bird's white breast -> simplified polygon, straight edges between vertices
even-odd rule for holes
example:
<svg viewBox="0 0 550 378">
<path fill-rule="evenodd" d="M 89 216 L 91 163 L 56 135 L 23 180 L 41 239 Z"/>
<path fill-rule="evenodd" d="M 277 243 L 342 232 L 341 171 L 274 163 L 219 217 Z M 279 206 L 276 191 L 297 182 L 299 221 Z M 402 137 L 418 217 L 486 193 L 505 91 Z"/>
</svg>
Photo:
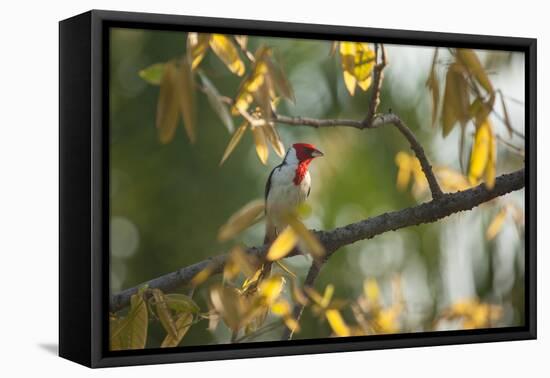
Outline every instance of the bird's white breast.
<svg viewBox="0 0 550 378">
<path fill-rule="evenodd" d="M 308 170 L 302 180 L 297 186 L 294 182 L 294 178 L 296 174 L 296 165 L 285 164 L 275 170 L 271 178 L 271 184 L 266 203 L 266 208 L 267 216 L 271 218 L 277 229 L 281 230 L 284 225 L 281 219 L 282 216 L 293 210 L 299 205 L 305 201 L 310 190 L 311 180 Z"/>
</svg>

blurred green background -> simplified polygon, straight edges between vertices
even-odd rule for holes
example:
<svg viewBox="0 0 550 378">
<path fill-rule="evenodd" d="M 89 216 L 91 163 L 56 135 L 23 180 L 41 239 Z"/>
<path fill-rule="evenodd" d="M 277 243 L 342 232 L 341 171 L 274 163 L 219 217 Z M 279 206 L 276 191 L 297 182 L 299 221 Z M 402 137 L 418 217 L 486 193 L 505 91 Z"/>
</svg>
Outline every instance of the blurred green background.
<svg viewBox="0 0 550 378">
<path fill-rule="evenodd" d="M 264 186 L 270 170 L 281 161 L 272 151 L 267 166 L 262 165 L 256 155 L 251 133 L 247 133 L 224 165 L 220 167 L 219 162 L 231 135 L 211 108 L 205 95 L 197 94 L 198 141 L 191 145 L 180 123 L 173 142 L 163 145 L 158 142 L 155 117 L 159 87 L 148 84 L 137 75 L 140 70 L 154 63 L 167 61 L 185 53 L 186 33 L 112 28 L 110 66 L 111 195 L 111 289 L 113 293 L 226 251 L 233 243 L 220 244 L 216 239 L 218 230 L 231 214 L 252 199 L 263 197 Z M 485 206 L 463 214 L 457 214 L 438 223 L 393 232 L 347 247 L 335 254 L 324 268 L 316 284 L 320 292 L 329 282 L 336 286 L 335 297 L 354 300 L 361 292 L 364 279 L 378 279 L 384 301 L 391 299 L 391 278 L 400 274 L 406 306 L 404 328 L 408 331 L 425 331 L 438 311 L 461 299 L 476 298 L 501 305 L 504 311 L 498 326 L 521 325 L 524 317 L 524 237 L 509 220 L 494 241 L 486 241 L 485 230 L 496 213 L 493 207 Z M 391 127 L 367 131 L 349 128 L 319 129 L 279 125 L 278 130 L 286 147 L 296 142 L 314 143 L 326 156 L 312 163 L 312 194 L 309 199 L 314 214 L 304 221 L 310 228 L 329 229 L 385 212 L 410 206 L 419 202 L 410 193 L 397 190 L 395 154 L 410 150 L 401 135 Z M 248 44 L 251 51 L 261 44 L 273 47 L 275 56 L 283 67 L 294 89 L 297 101 L 295 105 L 283 101 L 278 110 L 283 114 L 323 118 L 344 118 L 361 119 L 366 115 L 369 93 L 358 91 L 352 98 L 344 88 L 339 56 L 329 56 L 331 42 L 323 41 L 251 37 Z M 430 95 L 425 86 L 434 48 L 388 45 L 390 64 L 386 70 L 379 111 L 398 113 L 419 138 L 432 162 L 458 170 L 458 127 L 444 140 L 439 130 L 431 127 Z M 524 132 L 524 59 L 522 53 L 478 52 L 487 67 L 494 85 L 510 95 L 509 112 L 514 128 Z M 200 67 L 223 95 L 236 96 L 241 79 L 231 73 L 213 53 L 209 51 Z M 228 333 L 221 325 L 215 333 L 209 332 L 205 321 L 193 326 L 183 341 L 183 345 L 219 343 L 227 341 Z M 306 311 L 298 338 L 328 337 L 330 328 Z M 500 146 L 497 175 L 523 166 L 523 160 Z M 241 240 L 248 245 L 260 245 L 263 239 L 263 223 L 243 233 Z M 287 264 L 302 280 L 310 263 L 306 256 L 287 259 Z M 148 346 L 159 345 L 165 333 L 157 323 L 149 334 Z M 207 291 L 201 288 L 193 296 L 203 310 L 207 309 Z M 524 206 L 524 190 L 502 198 Z M 505 135 L 503 122 L 495 117 L 496 132 Z M 442 50 L 440 69 L 444 70 L 446 55 Z M 513 139 L 512 143 L 521 144 L 522 139 Z M 234 119 L 237 128 L 242 120 Z M 448 324 L 450 330 L 458 325 Z"/>
</svg>

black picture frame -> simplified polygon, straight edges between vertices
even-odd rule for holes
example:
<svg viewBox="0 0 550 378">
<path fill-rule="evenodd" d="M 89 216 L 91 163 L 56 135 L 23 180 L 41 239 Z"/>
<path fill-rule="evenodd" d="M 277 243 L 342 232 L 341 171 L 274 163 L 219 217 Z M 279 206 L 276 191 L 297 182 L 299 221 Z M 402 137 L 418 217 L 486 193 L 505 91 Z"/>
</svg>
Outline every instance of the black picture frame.
<svg viewBox="0 0 550 378">
<path fill-rule="evenodd" d="M 336 26 L 214 18 L 92 10 L 59 23 L 59 90 L 60 158 L 59 293 L 59 356 L 90 367 L 148 364 L 349 351 L 532 339 L 536 338 L 536 81 L 537 39 Z M 107 349 L 109 294 L 108 276 L 109 228 L 109 212 L 108 53 L 109 43 L 108 30 L 112 27 L 128 27 L 162 30 L 203 31 L 223 33 L 342 40 L 364 40 L 388 43 L 519 51 L 525 53 L 526 137 L 526 239 L 525 326 L 518 327 L 340 338 L 252 343 L 232 345 L 212 345 L 174 348 L 169 350 L 151 349 L 136 351 L 112 352 Z"/>
</svg>

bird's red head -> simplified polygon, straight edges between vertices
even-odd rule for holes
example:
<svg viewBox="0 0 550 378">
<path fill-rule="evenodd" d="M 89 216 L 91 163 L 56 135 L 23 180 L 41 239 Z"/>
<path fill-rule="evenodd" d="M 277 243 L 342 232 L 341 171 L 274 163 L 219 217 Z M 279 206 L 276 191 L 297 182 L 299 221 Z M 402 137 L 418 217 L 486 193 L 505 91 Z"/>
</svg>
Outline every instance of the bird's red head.
<svg viewBox="0 0 550 378">
<path fill-rule="evenodd" d="M 320 157 L 324 155 L 322 152 L 317 149 L 314 145 L 306 143 L 296 143 L 292 145 L 296 152 L 296 156 L 298 160 L 302 162 L 305 161 L 309 161 L 317 157 Z"/>
</svg>

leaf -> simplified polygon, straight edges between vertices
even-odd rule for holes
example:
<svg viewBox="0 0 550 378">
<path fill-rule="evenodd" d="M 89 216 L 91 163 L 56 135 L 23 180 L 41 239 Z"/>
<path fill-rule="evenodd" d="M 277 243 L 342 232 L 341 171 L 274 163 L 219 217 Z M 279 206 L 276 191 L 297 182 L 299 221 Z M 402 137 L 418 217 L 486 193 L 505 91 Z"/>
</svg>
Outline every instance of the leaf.
<svg viewBox="0 0 550 378">
<path fill-rule="evenodd" d="M 197 314 L 200 310 L 199 306 L 188 296 L 183 294 L 177 293 L 171 293 L 169 294 L 164 294 L 164 300 L 169 308 L 177 313 L 190 313 Z"/>
<path fill-rule="evenodd" d="M 398 166 L 398 171 L 396 183 L 398 190 L 404 191 L 408 187 L 411 177 L 412 170 L 411 163 L 411 156 L 403 151 L 399 151 L 395 158 L 396 165 Z"/>
<path fill-rule="evenodd" d="M 437 113 L 439 105 L 440 96 L 439 87 L 439 81 L 436 72 L 436 66 L 438 50 L 436 47 L 434 54 L 429 76 L 426 82 L 426 86 L 430 91 L 432 95 L 432 127 L 435 127 L 437 119 Z"/>
<path fill-rule="evenodd" d="M 489 189 L 494 186 L 496 159 L 496 147 L 491 125 L 488 118 L 477 127 L 471 152 L 468 176 L 469 181 L 473 185 L 478 183 L 481 178 L 485 176 L 485 180 L 486 184 Z"/>
<path fill-rule="evenodd" d="M 487 166 L 484 174 L 485 184 L 488 189 L 493 189 L 495 184 L 496 176 L 496 140 L 491 127 L 489 127 L 490 131 L 489 149 Z M 488 119 L 486 122 L 489 123 Z"/>
<path fill-rule="evenodd" d="M 457 56 L 461 62 L 465 65 L 469 72 L 474 76 L 476 80 L 488 93 L 492 94 L 494 90 L 490 80 L 476 53 L 470 49 L 456 49 Z"/>
<path fill-rule="evenodd" d="M 218 241 L 226 241 L 232 238 L 255 222 L 259 216 L 263 214 L 265 206 L 263 200 L 253 200 L 247 204 L 231 216 L 227 222 L 220 228 L 218 235 Z"/>
<path fill-rule="evenodd" d="M 255 62 L 250 73 L 240 86 L 232 109 L 232 114 L 237 115 L 248 110 L 248 108 L 253 101 L 255 95 L 267 81 L 266 76 L 269 72 L 269 68 L 266 62 L 271 52 L 268 48 L 262 46 L 256 51 L 255 58 Z"/>
<path fill-rule="evenodd" d="M 366 299 L 372 303 L 375 304 L 379 303 L 380 297 L 380 290 L 377 281 L 374 279 L 368 279 L 364 281 L 363 286 L 363 293 Z"/>
<path fill-rule="evenodd" d="M 290 253 L 298 241 L 298 236 L 292 227 L 286 227 L 278 236 L 275 240 L 270 247 L 266 257 L 267 260 L 272 261 L 278 260 L 283 258 Z"/>
<path fill-rule="evenodd" d="M 184 313 L 179 315 L 175 322 L 176 335 L 167 334 L 161 344 L 161 348 L 171 347 L 175 347 L 179 345 L 181 341 L 189 329 L 193 322 L 193 315 L 189 313 Z"/>
<path fill-rule="evenodd" d="M 319 241 L 317 237 L 307 229 L 303 223 L 295 217 L 290 216 L 288 220 L 288 224 L 293 228 L 300 238 L 304 243 L 308 252 L 315 258 L 319 258 L 324 256 L 325 250 L 323 246 Z"/>
<path fill-rule="evenodd" d="M 220 166 L 224 163 L 235 148 L 242 138 L 248 126 L 248 122 L 244 121 L 242 125 L 234 132 L 225 150 L 222 158 L 220 162 Z"/>
<path fill-rule="evenodd" d="M 291 85 L 281 67 L 274 64 L 271 60 L 267 60 L 269 72 L 270 77 L 274 84 L 278 92 L 284 97 L 289 100 L 293 103 L 295 103 L 295 97 L 293 89 Z"/>
<path fill-rule="evenodd" d="M 142 291 L 137 294 L 132 295 L 130 302 L 130 309 L 128 314 L 125 318 L 111 322 L 110 336 L 111 350 L 140 349 L 145 348 L 147 338 L 148 314 L 147 306 L 143 298 Z"/>
<path fill-rule="evenodd" d="M 233 119 L 230 113 L 226 104 L 221 100 L 221 96 L 219 92 L 212 82 L 201 72 L 199 72 L 199 75 L 203 84 L 204 89 L 208 99 L 211 106 L 230 133 L 233 133 L 234 127 Z"/>
<path fill-rule="evenodd" d="M 217 56 L 221 59 L 231 72 L 241 77 L 245 72 L 245 67 L 243 62 L 240 58 L 237 49 L 231 40 L 227 36 L 220 34 L 212 34 L 209 42 L 212 49 Z"/>
<path fill-rule="evenodd" d="M 284 285 L 285 281 L 283 277 L 279 275 L 274 274 L 261 282 L 259 287 L 259 291 L 265 303 L 269 305 L 274 303 L 277 298 L 281 295 Z"/>
<path fill-rule="evenodd" d="M 164 299 L 163 293 L 158 289 L 152 289 L 151 291 L 153 296 L 156 312 L 162 325 L 166 332 L 174 338 L 178 337 L 177 336 L 177 330 L 171 313 Z"/>
<path fill-rule="evenodd" d="M 183 59 L 180 63 L 179 78 L 179 89 L 181 93 L 179 97 L 180 99 L 180 108 L 186 132 L 192 144 L 196 142 L 196 126 L 195 101 L 194 94 L 195 88 L 193 74 L 191 68 L 187 59 Z"/>
<path fill-rule="evenodd" d="M 234 37 L 241 49 L 246 50 L 248 41 L 248 36 L 246 35 L 235 35 Z"/>
<path fill-rule="evenodd" d="M 339 42 L 339 48 L 340 54 L 345 86 L 351 96 L 354 96 L 356 84 L 364 91 L 368 89 L 372 80 L 371 75 L 375 62 L 376 56 L 375 52 L 371 49 L 367 43 L 353 42 Z"/>
<path fill-rule="evenodd" d="M 211 35 L 210 34 L 190 32 L 187 38 L 187 52 L 191 66 L 192 70 L 196 69 L 204 57 L 208 49 L 210 39 Z"/>
<path fill-rule="evenodd" d="M 487 227 L 486 236 L 487 240 L 493 240 L 501 230 L 507 215 L 507 208 L 503 206 L 493 219 L 490 224 L 488 228 Z"/>
<path fill-rule="evenodd" d="M 256 126 L 252 128 L 256 150 L 257 155 L 261 162 L 265 165 L 267 161 L 269 154 L 266 137 L 263 127 Z"/>
<path fill-rule="evenodd" d="M 282 158 L 284 157 L 286 152 L 283 144 L 280 139 L 280 137 L 274 125 L 270 122 L 266 122 L 264 126 L 263 125 L 265 134 L 273 149 L 278 156 Z"/>
<path fill-rule="evenodd" d="M 151 84 L 156 85 L 160 85 L 163 76 L 165 64 L 163 63 L 155 63 L 139 71 L 139 75 L 142 79 Z"/>
<path fill-rule="evenodd" d="M 448 68 L 446 76 L 446 82 L 443 101 L 442 117 L 443 131 L 443 137 L 447 136 L 452 130 L 457 121 L 458 121 L 464 126 L 470 117 L 469 106 L 469 99 L 467 83 L 463 75 L 463 68 L 457 63 L 453 63 Z"/>
<path fill-rule="evenodd" d="M 239 271 L 243 273 L 246 277 L 250 277 L 254 275 L 257 270 L 258 266 L 258 262 L 249 255 L 246 254 L 243 249 L 239 246 L 235 246 L 231 251 L 229 255 L 231 260 L 235 262 L 239 269 Z"/>
<path fill-rule="evenodd" d="M 159 137 L 161 143 L 169 143 L 174 137 L 179 115 L 180 92 L 178 88 L 177 78 L 178 74 L 177 69 L 174 62 L 168 62 L 165 66 L 160 85 L 160 91 L 157 105 L 156 124 L 156 128 L 158 129 Z"/>
<path fill-rule="evenodd" d="M 328 284 L 325 288 L 321 302 L 318 304 L 323 308 L 327 308 L 329 305 L 332 299 L 334 292 L 334 285 L 330 284 Z"/>
<path fill-rule="evenodd" d="M 335 309 L 330 309 L 325 312 L 325 315 L 333 331 L 337 336 L 342 337 L 346 337 L 352 335 L 349 328 L 342 317 L 339 311 Z"/>
<path fill-rule="evenodd" d="M 243 298 L 236 289 L 228 287 L 224 287 L 220 285 L 216 285 L 211 288 L 210 293 L 210 300 L 214 308 L 222 317 L 227 326 L 236 333 L 244 322 L 244 314 L 249 310 Z"/>
<path fill-rule="evenodd" d="M 213 266 L 212 264 L 208 264 L 208 265 L 194 276 L 193 277 L 191 281 L 191 286 L 195 287 L 203 283 L 210 277 L 213 272 Z"/>
</svg>

